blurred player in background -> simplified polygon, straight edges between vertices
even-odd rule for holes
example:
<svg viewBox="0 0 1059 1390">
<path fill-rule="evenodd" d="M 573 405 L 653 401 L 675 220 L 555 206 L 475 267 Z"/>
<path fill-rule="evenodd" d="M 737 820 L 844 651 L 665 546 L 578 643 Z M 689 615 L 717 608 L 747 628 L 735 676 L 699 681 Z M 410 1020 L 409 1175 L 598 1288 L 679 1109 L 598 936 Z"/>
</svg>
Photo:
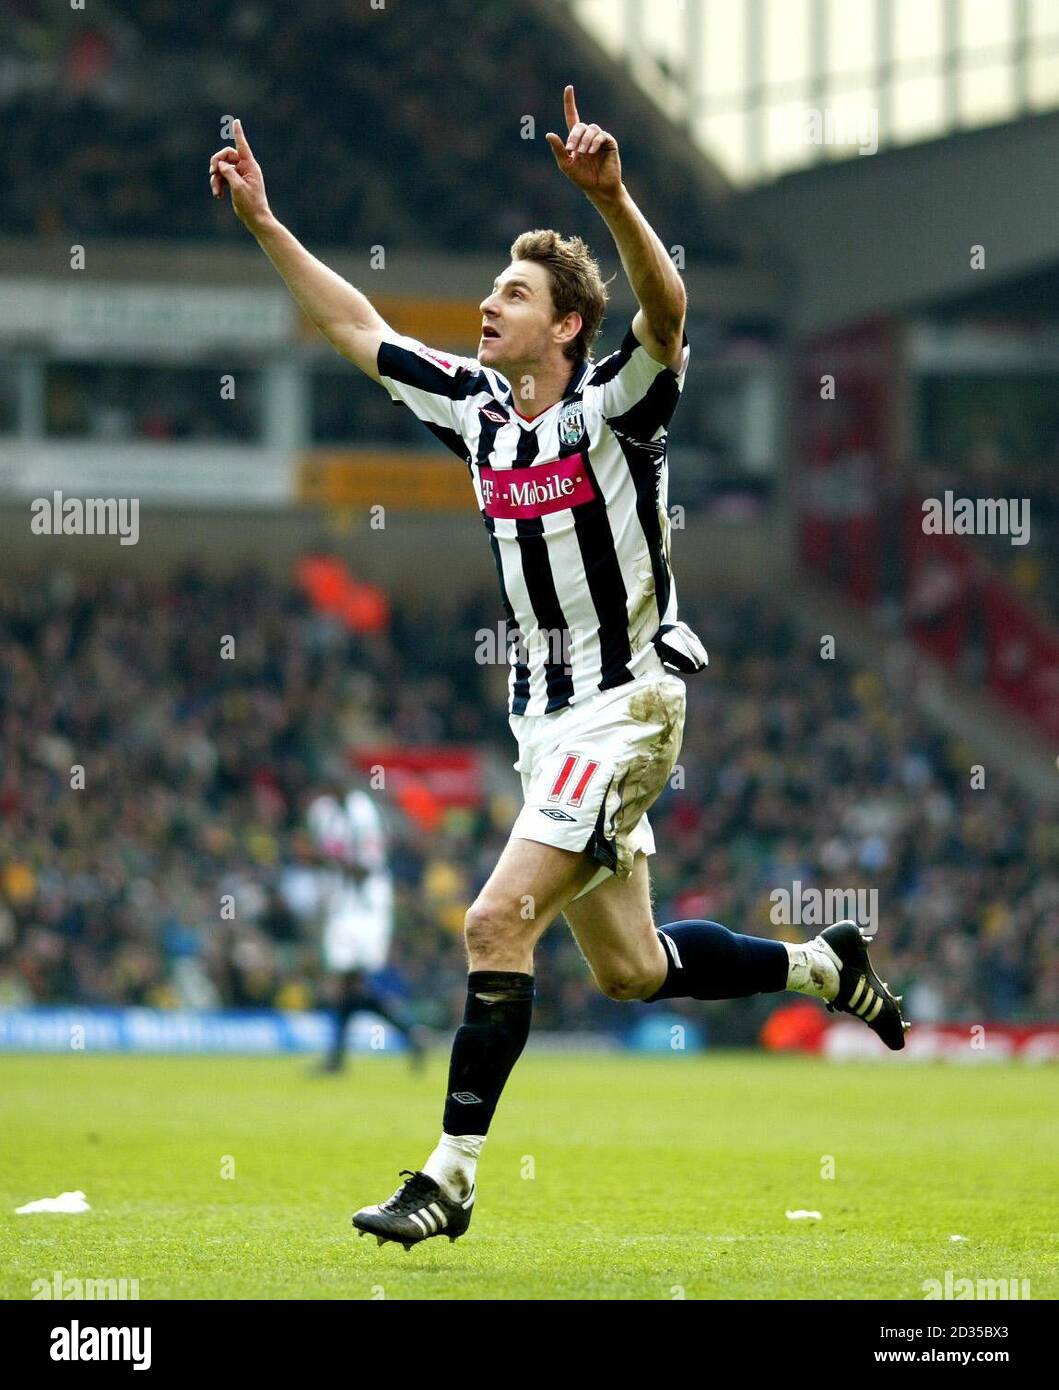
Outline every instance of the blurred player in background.
<svg viewBox="0 0 1059 1390">
<path fill-rule="evenodd" d="M 269 210 L 263 176 L 237 121 L 236 148 L 221 149 L 209 161 L 213 195 L 229 190 L 235 207 L 313 322 L 339 351 L 414 413 L 466 466 L 490 544 L 510 632 L 520 633 L 509 667 L 509 723 L 518 743 L 524 802 L 501 858 L 465 919 L 470 970 L 464 1020 L 454 1039 L 441 1137 L 427 1160 L 390 1199 L 355 1213 L 356 1228 L 406 1245 L 446 1234 L 453 1241 L 467 1230 L 475 1200 L 477 1163 L 503 1089 L 529 1037 L 534 989 L 533 960 L 537 940 L 561 912 L 601 990 L 614 999 L 737 998 L 789 989 L 821 998 L 831 1010 L 855 1014 L 893 1051 L 905 1046 L 899 1002 L 875 973 L 856 922 L 837 923 L 802 945 L 735 933 L 716 922 L 696 920 L 654 926 L 648 864 L 656 843 L 646 814 L 665 786 L 681 749 L 686 693 L 682 675 L 703 670 L 707 657 L 696 635 L 678 619 L 668 509 L 667 429 L 681 395 L 689 360 L 685 288 L 668 252 L 625 188 L 616 139 L 579 117 L 572 86 L 563 94 L 568 135 L 546 134 L 556 165 L 593 204 L 612 236 L 638 308 L 618 349 L 597 362 L 590 356 L 608 298 L 597 264 L 585 242 L 548 230 L 525 231 L 481 304 L 482 332 L 475 359 L 443 352 L 395 332 L 364 295 L 309 254 Z"/>
<path fill-rule="evenodd" d="M 322 958 L 329 977 L 328 991 L 334 1011 L 333 1043 L 319 1070 L 326 1072 L 339 1072 L 344 1064 L 349 1020 L 355 1012 L 370 1012 L 390 1023 L 408 1042 L 414 1067 L 421 1064 L 425 1051 L 421 1031 L 397 1000 L 384 996 L 373 980 L 387 963 L 393 930 L 393 885 L 387 862 L 385 828 L 374 797 L 360 786 L 345 790 L 338 778 L 310 801 L 306 824 L 313 848 L 314 867 L 287 882 L 288 904 L 303 916 L 312 916 L 320 926 Z"/>
</svg>

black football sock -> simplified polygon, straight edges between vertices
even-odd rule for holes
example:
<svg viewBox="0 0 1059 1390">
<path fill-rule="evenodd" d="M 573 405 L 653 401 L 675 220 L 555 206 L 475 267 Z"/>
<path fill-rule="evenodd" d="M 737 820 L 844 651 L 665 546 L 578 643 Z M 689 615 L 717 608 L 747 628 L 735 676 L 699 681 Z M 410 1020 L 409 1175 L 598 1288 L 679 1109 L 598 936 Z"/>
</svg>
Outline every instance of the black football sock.
<svg viewBox="0 0 1059 1390">
<path fill-rule="evenodd" d="M 370 987 L 363 987 L 355 997 L 354 1011 L 373 1013 L 388 1023 L 407 1038 L 411 1037 L 415 1028 L 415 1021 L 408 1010 L 396 999 L 383 996 Z"/>
<path fill-rule="evenodd" d="M 366 1011 L 381 1012 L 380 1001 L 367 983 L 362 973 L 357 970 L 340 975 L 340 993 L 333 1011 L 333 1022 L 334 1030 L 332 1044 L 328 1059 L 331 1065 L 341 1063 L 346 1047 L 347 1026 L 353 1013 Z"/>
<path fill-rule="evenodd" d="M 505 971 L 472 971 L 468 978 L 468 991 L 463 1023 L 456 1033 L 452 1049 L 443 1122 L 445 1135 L 486 1135 L 507 1078 L 523 1050 L 530 1031 L 534 985 L 532 975 Z"/>
<path fill-rule="evenodd" d="M 357 994 L 345 989 L 333 1011 L 333 1036 L 328 1058 L 329 1063 L 336 1065 L 341 1062 L 345 1051 L 347 1027 L 350 1018 L 359 1006 Z"/>
<path fill-rule="evenodd" d="M 758 993 L 783 991 L 787 986 L 789 955 L 783 943 L 734 933 L 713 921 L 690 920 L 669 924 L 657 930 L 667 958 L 668 973 L 663 985 L 647 1002 L 668 998 L 692 998 L 702 1000 L 717 1000 L 747 997 Z"/>
</svg>

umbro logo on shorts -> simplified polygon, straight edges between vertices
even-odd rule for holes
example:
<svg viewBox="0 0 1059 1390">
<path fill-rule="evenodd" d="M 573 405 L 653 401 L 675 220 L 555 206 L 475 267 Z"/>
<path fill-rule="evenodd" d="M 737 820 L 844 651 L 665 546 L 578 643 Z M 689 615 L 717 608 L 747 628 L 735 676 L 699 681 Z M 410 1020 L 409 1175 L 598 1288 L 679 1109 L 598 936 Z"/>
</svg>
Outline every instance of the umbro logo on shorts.
<svg viewBox="0 0 1059 1390">
<path fill-rule="evenodd" d="M 539 812 L 552 820 L 559 821 L 573 822 L 576 818 L 559 809 L 547 808 L 538 808 Z"/>
</svg>

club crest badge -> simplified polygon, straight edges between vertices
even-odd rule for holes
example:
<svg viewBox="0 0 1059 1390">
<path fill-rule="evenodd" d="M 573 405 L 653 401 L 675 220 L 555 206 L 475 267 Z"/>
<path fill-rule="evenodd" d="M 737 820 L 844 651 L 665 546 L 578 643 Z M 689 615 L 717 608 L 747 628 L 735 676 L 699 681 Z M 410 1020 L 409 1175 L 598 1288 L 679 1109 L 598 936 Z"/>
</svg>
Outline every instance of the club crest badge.
<svg viewBox="0 0 1059 1390">
<path fill-rule="evenodd" d="M 584 423 L 583 404 L 579 399 L 565 403 L 561 410 L 558 419 L 558 432 L 561 443 L 565 445 L 575 445 L 580 441 L 584 433 Z"/>
</svg>

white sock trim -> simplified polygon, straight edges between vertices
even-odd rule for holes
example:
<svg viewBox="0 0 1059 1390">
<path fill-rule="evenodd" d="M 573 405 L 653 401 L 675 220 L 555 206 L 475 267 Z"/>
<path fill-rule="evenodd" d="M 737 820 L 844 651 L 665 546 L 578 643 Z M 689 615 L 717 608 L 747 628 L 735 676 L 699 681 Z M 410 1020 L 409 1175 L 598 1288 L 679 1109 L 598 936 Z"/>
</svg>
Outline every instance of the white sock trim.
<svg viewBox="0 0 1059 1390">
<path fill-rule="evenodd" d="M 674 965 L 678 969 L 682 969 L 682 962 L 676 944 L 668 934 L 663 931 L 659 931 L 658 934 L 666 946 Z"/>
<path fill-rule="evenodd" d="M 842 965 L 842 960 L 826 940 L 817 935 L 808 945 L 809 947 L 821 950 L 826 954 L 835 966 L 837 970 L 841 971 Z"/>
<path fill-rule="evenodd" d="M 787 950 L 789 962 L 786 989 L 822 999 L 829 1002 L 835 998 L 839 987 L 841 963 L 827 943 L 817 938 L 807 943 L 782 943 Z"/>
<path fill-rule="evenodd" d="M 487 1136 L 481 1135 L 450 1135 L 443 1132 L 438 1143 L 421 1170 L 433 1179 L 450 1199 L 462 1201 L 474 1190 L 477 1162 Z"/>
</svg>

